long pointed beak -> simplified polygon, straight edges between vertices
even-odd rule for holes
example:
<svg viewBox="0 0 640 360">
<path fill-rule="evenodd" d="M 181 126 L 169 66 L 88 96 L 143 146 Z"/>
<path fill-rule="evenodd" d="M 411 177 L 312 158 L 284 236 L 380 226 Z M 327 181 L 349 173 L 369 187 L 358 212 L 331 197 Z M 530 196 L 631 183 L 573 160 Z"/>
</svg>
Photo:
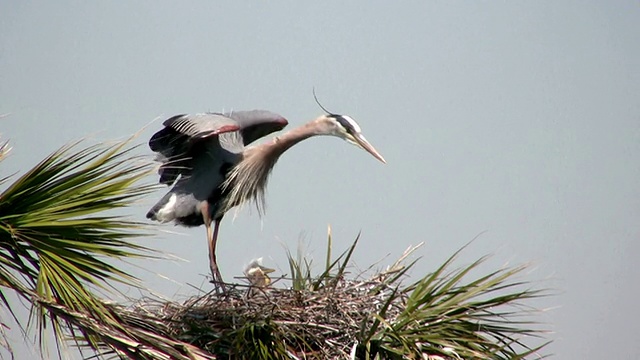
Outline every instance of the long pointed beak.
<svg viewBox="0 0 640 360">
<path fill-rule="evenodd" d="M 266 274 L 272 273 L 276 271 L 275 269 L 268 268 L 261 265 L 259 265 L 260 271 L 261 269 L 263 273 Z"/>
<path fill-rule="evenodd" d="M 354 138 L 360 147 L 361 147 L 372 155 L 381 162 L 386 164 L 386 162 L 382 155 L 370 144 L 362 134 L 358 134 L 354 136 Z"/>
</svg>

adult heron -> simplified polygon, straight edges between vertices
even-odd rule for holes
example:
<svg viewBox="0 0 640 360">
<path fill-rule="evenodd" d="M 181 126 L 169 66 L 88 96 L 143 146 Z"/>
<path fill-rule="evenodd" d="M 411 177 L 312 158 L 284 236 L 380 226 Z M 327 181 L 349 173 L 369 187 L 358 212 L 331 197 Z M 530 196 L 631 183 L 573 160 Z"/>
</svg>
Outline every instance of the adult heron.
<svg viewBox="0 0 640 360">
<path fill-rule="evenodd" d="M 264 194 L 270 172 L 281 155 L 298 142 L 317 135 L 336 136 L 367 151 L 377 159 L 384 163 L 384 159 L 362 134 L 359 125 L 349 116 L 329 113 L 260 145 L 246 146 L 259 138 L 284 128 L 288 123 L 283 116 L 263 110 L 173 116 L 163 122 L 164 128 L 153 135 L 149 142 L 150 149 L 158 154 L 160 183 L 174 186 L 147 214 L 147 218 L 162 222 L 174 221 L 177 225 L 190 226 L 205 225 L 209 249 L 209 259 L 213 282 L 223 286 L 223 281 L 217 264 L 215 251 L 220 223 L 225 213 L 234 206 L 250 201 L 255 201 L 259 214 L 263 214 L 265 201 Z"/>
</svg>

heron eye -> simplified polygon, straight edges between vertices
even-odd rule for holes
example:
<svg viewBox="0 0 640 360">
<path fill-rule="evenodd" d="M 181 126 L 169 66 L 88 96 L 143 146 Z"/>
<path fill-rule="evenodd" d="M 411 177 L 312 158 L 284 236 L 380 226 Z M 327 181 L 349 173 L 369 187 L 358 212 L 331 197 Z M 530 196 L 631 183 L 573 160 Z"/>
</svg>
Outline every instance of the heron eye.
<svg viewBox="0 0 640 360">
<path fill-rule="evenodd" d="M 358 132 L 358 129 L 353 125 L 356 125 L 353 120 L 348 117 L 347 117 L 340 115 L 335 115 L 336 120 L 349 134 L 353 135 Z"/>
</svg>

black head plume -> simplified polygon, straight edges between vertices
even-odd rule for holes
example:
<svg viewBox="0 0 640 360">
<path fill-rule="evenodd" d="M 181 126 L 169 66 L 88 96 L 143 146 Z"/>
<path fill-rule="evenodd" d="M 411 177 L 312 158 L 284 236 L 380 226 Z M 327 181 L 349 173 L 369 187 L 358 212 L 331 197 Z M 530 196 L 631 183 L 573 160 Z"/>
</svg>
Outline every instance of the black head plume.
<svg viewBox="0 0 640 360">
<path fill-rule="evenodd" d="M 315 90 L 315 86 L 312 90 L 314 98 L 316 102 L 322 110 L 326 112 L 328 115 L 332 115 L 334 116 L 338 114 L 333 113 L 328 110 L 320 103 L 318 99 Z"/>
</svg>

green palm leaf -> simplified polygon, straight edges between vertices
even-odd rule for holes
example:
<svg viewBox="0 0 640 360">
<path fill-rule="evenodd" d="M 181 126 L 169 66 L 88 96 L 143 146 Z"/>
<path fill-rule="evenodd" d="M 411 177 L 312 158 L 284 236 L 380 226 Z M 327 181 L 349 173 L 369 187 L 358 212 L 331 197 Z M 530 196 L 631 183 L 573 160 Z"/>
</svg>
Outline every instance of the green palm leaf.
<svg viewBox="0 0 640 360">
<path fill-rule="evenodd" d="M 547 344 L 531 347 L 522 341 L 528 337 L 540 338 L 544 332 L 536 327 L 537 323 L 526 318 L 537 311 L 522 305 L 526 301 L 548 295 L 545 290 L 527 288 L 530 284 L 525 281 L 513 281 L 515 277 L 528 267 L 524 265 L 501 269 L 470 280 L 466 280 L 488 257 L 483 257 L 467 266 L 453 270 L 449 269 L 464 248 L 457 251 L 436 270 L 399 292 L 391 295 L 389 302 L 402 300 L 402 311 L 392 319 L 387 319 L 382 311 L 376 317 L 376 322 L 363 342 L 377 344 L 379 352 L 389 357 L 393 354 L 437 354 L 450 358 L 464 358 L 519 359 L 535 353 Z"/>
<path fill-rule="evenodd" d="M 152 190 L 154 186 L 140 184 L 140 180 L 152 171 L 151 163 L 134 155 L 128 141 L 109 145 L 100 144 L 79 149 L 78 143 L 66 146 L 51 154 L 4 190 L 0 195 L 0 287 L 11 289 L 28 301 L 36 300 L 32 309 L 42 330 L 48 318 L 57 334 L 63 334 L 64 319 L 39 304 L 54 304 L 65 308 L 72 312 L 88 314 L 108 324 L 119 325 L 116 316 L 95 294 L 95 290 L 112 291 L 114 282 L 137 286 L 136 279 L 112 264 L 111 261 L 152 256 L 150 250 L 127 240 L 145 234 L 144 225 L 129 219 L 117 212 Z M 0 294 L 0 299 L 13 315 L 13 310 L 7 298 Z M 6 146 L 2 146 L 0 156 L 6 152 Z"/>
</svg>

